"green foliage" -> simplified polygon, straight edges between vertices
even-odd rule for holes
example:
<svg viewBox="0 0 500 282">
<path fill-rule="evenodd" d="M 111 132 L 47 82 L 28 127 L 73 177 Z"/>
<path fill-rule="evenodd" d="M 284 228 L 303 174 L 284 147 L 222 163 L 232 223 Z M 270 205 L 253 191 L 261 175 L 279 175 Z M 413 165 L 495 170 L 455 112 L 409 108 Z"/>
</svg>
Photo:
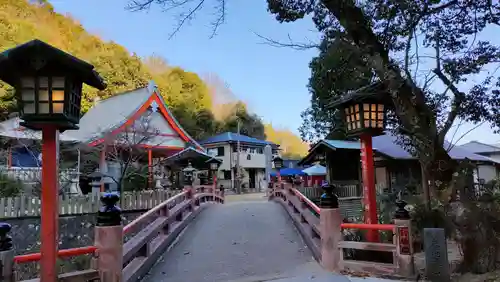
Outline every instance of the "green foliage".
<svg viewBox="0 0 500 282">
<path fill-rule="evenodd" d="M 290 131 L 286 129 L 277 129 L 273 128 L 269 123 L 264 126 L 267 140 L 268 140 L 277 144 L 280 144 L 281 153 L 284 158 L 296 159 L 300 159 L 308 153 L 309 145 L 301 140 L 301 139 Z"/>
<path fill-rule="evenodd" d="M 148 185 L 148 166 L 140 166 L 136 167 L 131 165 L 127 169 L 127 170 L 124 174 L 125 178 L 120 181 L 123 188 L 122 191 L 126 192 L 129 191 L 137 191 L 144 190 Z"/>
<path fill-rule="evenodd" d="M 25 187 L 24 186 L 22 182 L 22 181 L 14 179 L 8 177 L 6 173 L 0 173 L 0 198 L 9 197 L 15 197 L 22 193 Z"/>
<path fill-rule="evenodd" d="M 303 120 L 303 124 L 300 128 L 302 139 L 310 141 L 327 136 L 327 138 L 336 139 L 346 139 L 341 113 L 332 109 L 327 107 L 333 98 L 341 96 L 350 91 L 355 90 L 369 83 L 373 80 L 373 75 L 370 68 L 366 66 L 366 63 L 363 57 L 355 56 L 351 50 L 352 47 L 340 39 L 332 39 L 325 35 L 319 47 L 319 52 L 318 56 L 313 58 L 309 66 L 311 70 L 311 75 L 308 86 L 311 94 L 311 105 L 301 115 Z"/>
</svg>

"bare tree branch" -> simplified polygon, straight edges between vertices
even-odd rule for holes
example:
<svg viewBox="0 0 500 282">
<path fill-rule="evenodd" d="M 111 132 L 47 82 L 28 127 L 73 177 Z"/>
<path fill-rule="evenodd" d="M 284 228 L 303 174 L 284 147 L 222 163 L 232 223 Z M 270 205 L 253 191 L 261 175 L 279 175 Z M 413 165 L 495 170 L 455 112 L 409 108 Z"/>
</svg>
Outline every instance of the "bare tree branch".
<svg viewBox="0 0 500 282">
<path fill-rule="evenodd" d="M 288 38 L 289 42 L 287 43 L 272 39 L 264 36 L 257 33 L 254 33 L 254 34 L 265 41 L 261 43 L 264 44 L 269 45 L 275 47 L 284 48 L 282 47 L 291 48 L 297 50 L 305 50 L 319 47 L 319 44 L 311 42 L 307 43 L 297 43 L 291 38 L 290 34 L 288 34 Z"/>
<path fill-rule="evenodd" d="M 131 11 L 135 12 L 149 10 L 154 5 L 162 6 L 163 12 L 167 13 L 175 10 L 179 11 L 175 17 L 179 19 L 177 25 L 169 36 L 169 39 L 173 38 L 182 28 L 194 18 L 197 13 L 202 11 L 204 7 L 209 2 L 213 3 L 212 7 L 215 11 L 213 15 L 216 19 L 211 23 L 212 27 L 212 32 L 209 38 L 213 38 L 216 34 L 220 26 L 225 23 L 227 8 L 227 1 L 225 0 L 202 0 L 130 0 L 126 8 Z"/>
</svg>

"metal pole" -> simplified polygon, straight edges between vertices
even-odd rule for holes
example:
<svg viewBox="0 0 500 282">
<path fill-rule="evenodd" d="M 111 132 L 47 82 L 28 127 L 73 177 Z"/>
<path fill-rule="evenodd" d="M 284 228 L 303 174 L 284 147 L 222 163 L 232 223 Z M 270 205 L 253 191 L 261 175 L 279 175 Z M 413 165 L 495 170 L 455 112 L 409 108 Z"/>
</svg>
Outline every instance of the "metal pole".
<svg viewBox="0 0 500 282">
<path fill-rule="evenodd" d="M 240 173 L 240 149 L 241 151 L 240 144 L 240 139 L 238 135 L 237 144 L 237 158 L 236 169 L 237 189 L 236 189 L 238 194 L 242 193 L 241 192 Z M 240 134 L 240 122 L 241 121 L 237 120 L 237 132 L 239 136 Z"/>
<path fill-rule="evenodd" d="M 41 207 L 41 282 L 55 282 L 57 278 L 57 263 L 58 241 L 58 186 L 57 143 L 56 141 L 58 132 L 55 127 L 48 126 L 42 129 L 42 184 Z"/>
</svg>

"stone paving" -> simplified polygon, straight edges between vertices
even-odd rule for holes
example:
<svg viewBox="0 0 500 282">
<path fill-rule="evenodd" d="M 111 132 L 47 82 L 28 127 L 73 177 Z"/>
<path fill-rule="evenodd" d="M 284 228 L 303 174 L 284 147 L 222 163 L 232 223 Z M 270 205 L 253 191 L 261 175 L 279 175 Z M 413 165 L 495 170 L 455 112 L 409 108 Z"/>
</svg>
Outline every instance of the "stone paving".
<svg viewBox="0 0 500 282">
<path fill-rule="evenodd" d="M 314 259 L 297 232 L 287 214 L 279 204 L 265 200 L 260 194 L 250 196 L 236 195 L 223 205 L 214 205 L 203 212 L 188 226 L 176 244 L 160 258 L 142 282 L 158 282 L 162 281 L 175 282 L 261 282 L 267 281 L 286 282 L 316 281 L 347 282 L 352 281 L 347 277 L 325 272 Z M 364 282 L 371 282 L 382 281 L 368 279 Z M 239 196 L 242 201 L 238 201 Z"/>
</svg>

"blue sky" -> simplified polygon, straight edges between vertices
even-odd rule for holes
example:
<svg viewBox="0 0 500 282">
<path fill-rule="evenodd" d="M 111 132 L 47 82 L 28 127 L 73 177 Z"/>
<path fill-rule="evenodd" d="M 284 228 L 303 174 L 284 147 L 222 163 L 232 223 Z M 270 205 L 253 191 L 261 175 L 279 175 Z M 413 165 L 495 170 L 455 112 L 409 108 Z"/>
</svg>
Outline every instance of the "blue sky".
<svg viewBox="0 0 500 282">
<path fill-rule="evenodd" d="M 162 13 L 158 7 L 148 12 L 132 12 L 124 10 L 127 0 L 92 0 L 78 1 L 54 0 L 50 1 L 58 12 L 68 13 L 81 22 L 88 31 L 95 33 L 108 40 L 112 40 L 124 46 L 130 51 L 145 56 L 155 53 L 166 58 L 169 64 L 176 65 L 203 75 L 207 73 L 215 73 L 224 80 L 238 97 L 248 103 L 251 110 L 274 125 L 288 128 L 296 132 L 301 123 L 300 112 L 306 108 L 309 102 L 309 94 L 306 87 L 310 72 L 307 64 L 315 54 L 316 50 L 298 51 L 286 48 L 278 48 L 263 44 L 263 40 L 254 33 L 277 39 L 287 39 L 288 34 L 302 41 L 319 38 L 311 21 L 304 21 L 288 24 L 279 24 L 266 10 L 266 0 L 238 1 L 229 1 L 226 24 L 221 27 L 216 37 L 210 39 L 211 31 L 210 23 L 213 19 L 208 10 L 197 17 L 190 25 L 186 26 L 172 39 L 167 39 L 178 21 L 170 14 Z M 231 6 L 238 2 L 238 7 Z"/>
<path fill-rule="evenodd" d="M 179 66 L 202 75 L 215 73 L 227 83 L 238 98 L 246 102 L 251 110 L 275 126 L 288 128 L 297 133 L 301 122 L 300 114 L 309 104 L 309 94 L 306 86 L 310 73 L 308 65 L 316 50 L 299 51 L 287 48 L 277 48 L 264 44 L 255 33 L 278 40 L 287 41 L 289 35 L 298 42 L 316 41 L 319 37 L 310 19 L 302 20 L 294 23 L 280 24 L 267 11 L 266 0 L 236 1 L 229 1 L 226 22 L 219 30 L 216 36 L 210 40 L 211 29 L 210 22 L 214 20 L 208 9 L 201 13 L 170 40 L 168 38 L 177 23 L 173 13 L 163 13 L 158 6 L 147 12 L 131 12 L 124 9 L 128 0 L 88 0 L 82 1 L 50 0 L 57 12 L 69 14 L 80 22 L 89 31 L 100 36 L 106 40 L 112 40 L 126 47 L 129 51 L 144 56 L 155 54 L 165 57 L 169 64 Z M 489 126 L 483 125 L 463 137 L 458 143 L 462 143 L 472 140 L 479 140 L 490 143 L 500 142 L 500 136 L 493 134 Z M 465 124 L 460 127 L 455 135 L 455 140 L 475 126 Z M 447 136 L 451 139 L 455 129 Z"/>
</svg>

